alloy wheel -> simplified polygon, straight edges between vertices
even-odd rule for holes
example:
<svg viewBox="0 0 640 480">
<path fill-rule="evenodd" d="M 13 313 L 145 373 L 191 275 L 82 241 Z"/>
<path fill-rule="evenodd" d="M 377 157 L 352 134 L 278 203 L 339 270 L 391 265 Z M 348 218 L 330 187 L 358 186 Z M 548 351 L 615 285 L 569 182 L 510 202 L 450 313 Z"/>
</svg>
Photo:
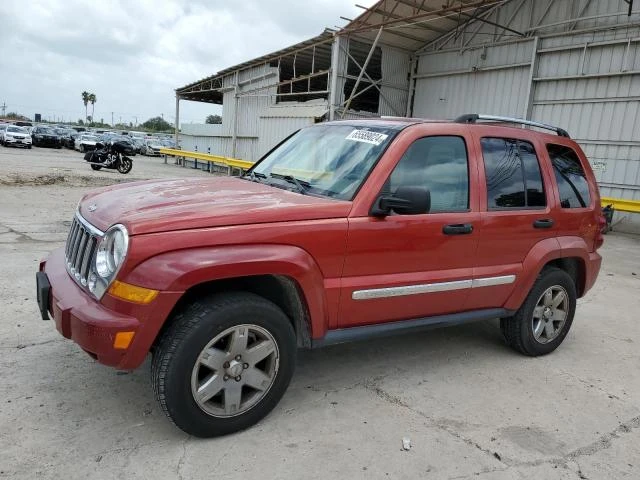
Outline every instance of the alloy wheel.
<svg viewBox="0 0 640 480">
<path fill-rule="evenodd" d="M 532 320 L 532 326 L 534 339 L 538 342 L 544 344 L 554 340 L 561 332 L 565 324 L 568 315 L 569 305 L 569 297 L 565 289 L 562 286 L 556 285 L 545 290 L 538 300 L 533 311 Z"/>
<path fill-rule="evenodd" d="M 265 329 L 259 326 L 250 324 L 243 324 L 228 328 L 219 334 L 205 346 L 199 355 L 192 370 L 191 383 L 192 395 L 197 405 L 206 413 L 215 417 L 230 417 L 242 414 L 260 402 L 271 388 L 277 375 L 279 364 L 279 353 L 277 344 L 273 336 Z"/>
</svg>

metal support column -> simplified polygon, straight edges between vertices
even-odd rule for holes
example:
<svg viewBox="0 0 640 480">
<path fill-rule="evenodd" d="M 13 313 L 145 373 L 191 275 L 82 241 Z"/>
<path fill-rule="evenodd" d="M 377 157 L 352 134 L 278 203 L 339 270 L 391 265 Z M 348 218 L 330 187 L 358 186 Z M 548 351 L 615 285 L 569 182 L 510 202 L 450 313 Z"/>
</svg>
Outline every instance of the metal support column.
<svg viewBox="0 0 640 480">
<path fill-rule="evenodd" d="M 237 143 L 237 139 L 238 117 L 239 102 L 238 87 L 238 79 L 239 81 L 238 71 L 235 72 L 234 109 L 233 127 L 232 136 L 232 150 L 231 157 L 236 159 Z"/>
<path fill-rule="evenodd" d="M 340 43 L 341 37 L 335 34 L 332 46 L 331 63 L 331 70 L 328 88 L 329 92 L 329 120 L 331 121 L 335 119 L 335 113 L 336 105 L 339 101 L 337 84 L 338 82 L 338 71 L 339 65 L 338 65 L 340 53 Z"/>
<path fill-rule="evenodd" d="M 532 112 L 533 108 L 533 102 L 535 91 L 534 78 L 537 74 L 538 62 L 539 55 L 538 54 L 538 49 L 539 37 L 535 36 L 533 40 L 531 61 L 529 74 L 528 79 L 526 101 L 524 115 L 524 119 L 531 119 Z"/>
<path fill-rule="evenodd" d="M 178 147 L 179 129 L 179 106 L 180 98 L 178 94 L 176 94 L 176 98 L 175 119 L 175 128 L 174 137 L 176 149 Z"/>
</svg>

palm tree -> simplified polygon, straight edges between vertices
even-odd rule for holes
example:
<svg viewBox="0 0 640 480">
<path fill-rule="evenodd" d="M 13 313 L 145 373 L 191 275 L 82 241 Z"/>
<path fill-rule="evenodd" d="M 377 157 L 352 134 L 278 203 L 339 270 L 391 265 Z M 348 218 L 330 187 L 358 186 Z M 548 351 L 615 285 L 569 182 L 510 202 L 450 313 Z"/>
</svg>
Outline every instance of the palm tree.
<svg viewBox="0 0 640 480">
<path fill-rule="evenodd" d="M 90 94 L 86 91 L 83 91 L 81 95 L 85 108 L 85 123 L 87 119 L 87 106 L 89 102 L 89 98 Z"/>
<path fill-rule="evenodd" d="M 95 94 L 94 93 L 90 93 L 88 99 L 89 103 L 91 103 L 92 107 L 92 116 L 91 114 L 92 120 L 94 117 L 94 107 L 97 100 L 97 98 Z"/>
</svg>

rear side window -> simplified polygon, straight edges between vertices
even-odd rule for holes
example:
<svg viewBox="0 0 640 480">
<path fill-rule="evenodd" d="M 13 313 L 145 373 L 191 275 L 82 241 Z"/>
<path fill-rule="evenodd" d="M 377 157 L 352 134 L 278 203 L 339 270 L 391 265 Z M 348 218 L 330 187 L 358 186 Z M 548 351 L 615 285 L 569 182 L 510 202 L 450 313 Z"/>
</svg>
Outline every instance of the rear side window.
<svg viewBox="0 0 640 480">
<path fill-rule="evenodd" d="M 576 208 L 587 207 L 590 203 L 590 196 L 588 184 L 584 170 L 578 157 L 574 150 L 569 147 L 560 145 L 548 144 L 547 149 L 553 168 L 560 196 L 561 207 L 566 208 Z"/>
<path fill-rule="evenodd" d="M 482 138 L 481 143 L 485 169 L 487 188 L 488 209 L 505 209 L 512 208 L 516 209 L 537 208 L 546 206 L 546 197 L 538 160 L 533 145 L 526 141 L 502 138 Z"/>
</svg>

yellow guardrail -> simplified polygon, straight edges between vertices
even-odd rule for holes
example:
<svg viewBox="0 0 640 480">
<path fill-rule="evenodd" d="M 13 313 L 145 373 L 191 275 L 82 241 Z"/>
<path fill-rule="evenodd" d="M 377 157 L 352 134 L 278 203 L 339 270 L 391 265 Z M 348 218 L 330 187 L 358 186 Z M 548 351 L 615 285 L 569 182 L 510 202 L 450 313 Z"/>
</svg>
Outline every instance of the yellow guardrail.
<svg viewBox="0 0 640 480">
<path fill-rule="evenodd" d="M 229 167 L 247 170 L 252 166 L 254 162 L 247 161 L 218 155 L 209 154 L 198 152 L 167 148 L 161 148 L 159 153 L 166 155 L 188 158 L 219 164 L 225 165 Z"/>
<path fill-rule="evenodd" d="M 254 162 L 216 155 L 184 150 L 167 148 L 161 148 L 160 153 L 166 155 L 181 157 L 204 161 L 244 170 L 248 170 L 254 163 Z M 278 167 L 273 171 L 276 173 L 291 175 L 307 180 L 318 179 L 322 179 L 332 175 L 332 172 L 320 172 L 282 167 Z"/>
<path fill-rule="evenodd" d="M 603 207 L 611 204 L 616 211 L 621 211 L 633 213 L 640 213 L 640 200 L 634 200 L 622 199 L 607 197 L 601 197 L 601 203 Z"/>
</svg>

